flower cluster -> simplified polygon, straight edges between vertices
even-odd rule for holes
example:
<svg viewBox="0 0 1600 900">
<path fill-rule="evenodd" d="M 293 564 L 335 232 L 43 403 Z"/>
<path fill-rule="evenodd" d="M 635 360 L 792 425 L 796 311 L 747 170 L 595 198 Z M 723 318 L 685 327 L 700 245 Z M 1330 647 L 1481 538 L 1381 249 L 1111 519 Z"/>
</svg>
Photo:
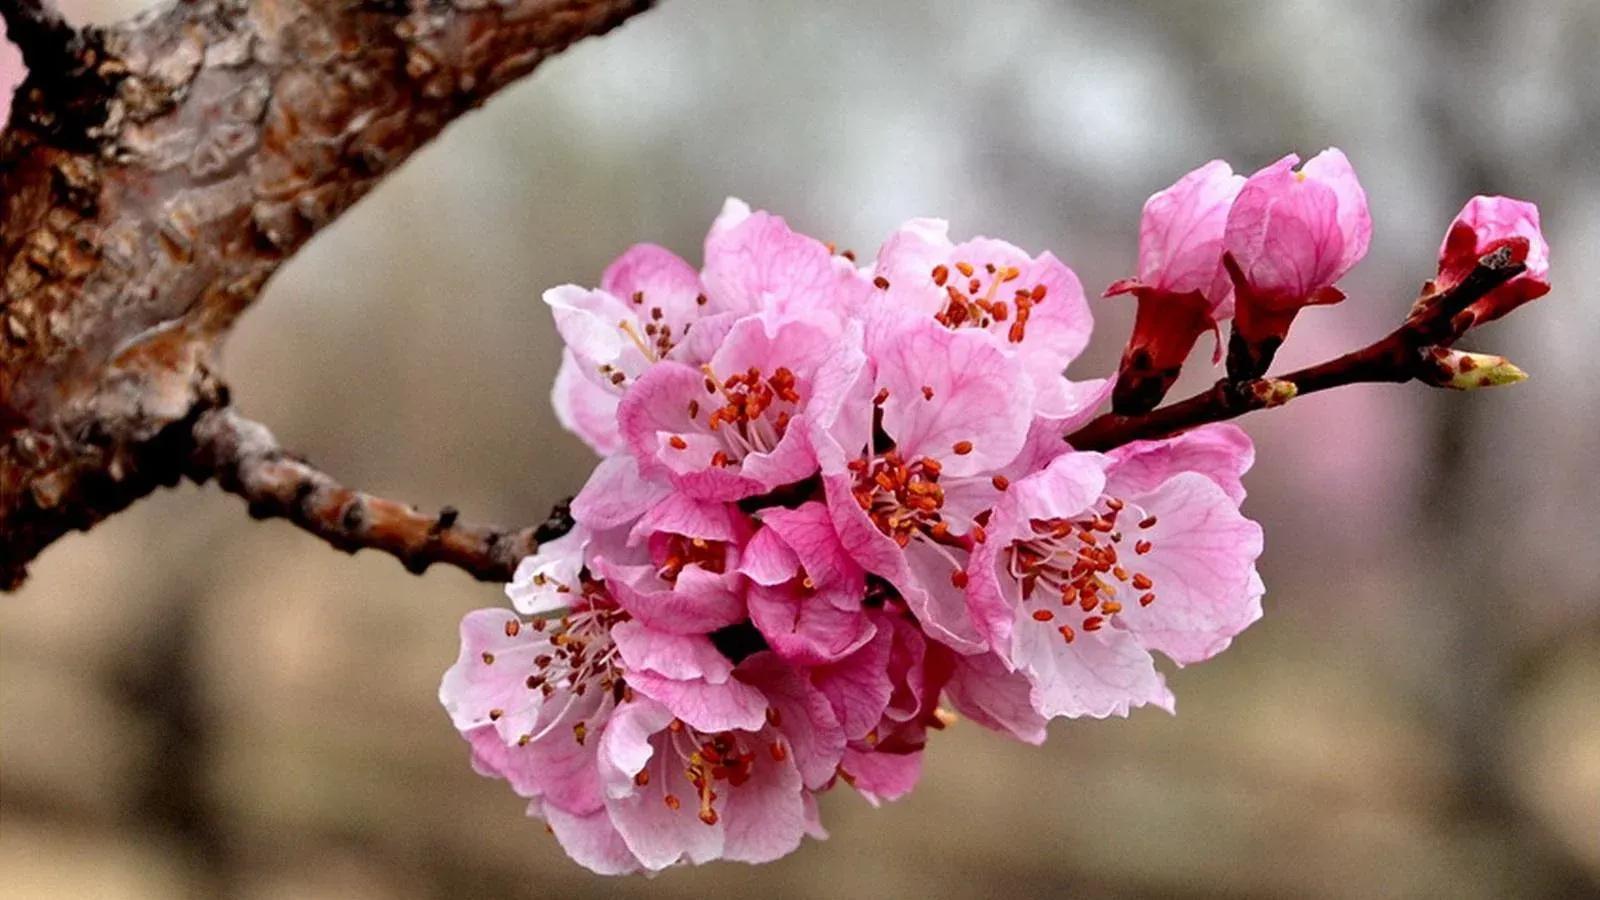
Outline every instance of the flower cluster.
<svg viewBox="0 0 1600 900">
<path fill-rule="evenodd" d="M 1254 449 L 1242 430 L 1220 423 L 1099 453 L 1076 450 L 1062 440 L 1113 394 L 1112 379 L 1072 381 L 1062 373 L 1089 341 L 1092 320 L 1078 277 L 1058 259 L 986 237 L 955 243 L 940 220 L 914 219 L 893 233 L 869 265 L 789 228 L 783 219 L 730 200 L 708 233 L 701 270 L 661 247 L 639 244 L 609 266 L 596 290 L 567 285 L 545 293 L 565 348 L 552 399 L 562 422 L 604 458 L 570 507 L 574 528 L 522 562 L 506 591 L 515 609 L 475 610 L 461 623 L 461 652 L 440 693 L 480 772 L 507 780 L 576 861 L 600 873 L 623 873 L 719 859 L 765 862 L 794 850 L 805 835 L 822 836 L 815 796 L 843 781 L 874 804 L 903 796 L 916 784 L 929 735 L 959 716 L 1030 743 L 1042 742 L 1050 718 L 1125 715 L 1136 706 L 1174 707 L 1156 653 L 1181 666 L 1211 658 L 1261 615 L 1261 528 L 1239 512 Z M 1232 312 L 1257 364 L 1301 305 L 1333 300 L 1333 284 L 1366 249 L 1369 228 L 1361 191 L 1342 155 L 1330 150 L 1294 173 L 1292 156 L 1246 180 L 1211 162 L 1149 201 L 1142 232 L 1139 278 L 1112 286 L 1139 298 L 1138 327 L 1123 366 L 1119 400 L 1159 398 L 1198 336 Z M 1466 212 L 1446 244 L 1439 282 L 1461 277 L 1458 258 L 1501 240 L 1521 241 L 1533 286 L 1509 283 L 1480 315 L 1492 316 L 1538 290 L 1528 241 L 1539 243 L 1536 216 L 1487 200 Z"/>
</svg>

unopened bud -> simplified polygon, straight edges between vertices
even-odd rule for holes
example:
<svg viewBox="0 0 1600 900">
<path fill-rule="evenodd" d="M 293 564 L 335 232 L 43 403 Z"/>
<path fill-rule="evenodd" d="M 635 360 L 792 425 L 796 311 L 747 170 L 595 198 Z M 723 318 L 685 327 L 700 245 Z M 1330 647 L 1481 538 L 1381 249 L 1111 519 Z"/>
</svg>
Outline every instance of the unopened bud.
<svg viewBox="0 0 1600 900">
<path fill-rule="evenodd" d="M 1527 374 L 1504 357 L 1488 354 L 1474 353 L 1435 346 L 1427 351 L 1426 363 L 1421 380 L 1434 386 L 1458 390 L 1467 390 L 1511 384 L 1526 380 Z"/>
<path fill-rule="evenodd" d="M 1254 399 L 1264 408 L 1272 408 L 1284 405 L 1294 398 L 1298 393 L 1298 386 L 1290 381 L 1274 379 L 1261 379 L 1250 383 L 1249 390 Z"/>
</svg>

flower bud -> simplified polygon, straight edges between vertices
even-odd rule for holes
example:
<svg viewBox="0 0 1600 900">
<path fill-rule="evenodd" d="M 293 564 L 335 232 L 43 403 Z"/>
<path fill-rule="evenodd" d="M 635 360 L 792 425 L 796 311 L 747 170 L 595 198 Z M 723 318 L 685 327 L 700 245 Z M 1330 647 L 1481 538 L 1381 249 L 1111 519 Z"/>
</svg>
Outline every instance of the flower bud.
<svg viewBox="0 0 1600 900">
<path fill-rule="evenodd" d="M 1171 186 L 1151 196 L 1144 206 L 1141 220 L 1138 277 L 1114 282 L 1104 296 L 1132 293 L 1138 304 L 1133 332 L 1123 355 L 1112 402 L 1116 411 L 1123 414 L 1138 414 L 1154 408 L 1167 393 L 1200 335 L 1217 329 L 1217 322 L 1231 313 L 1232 282 L 1219 276 L 1223 234 L 1229 210 L 1244 181 L 1227 163 L 1216 159 L 1188 173 Z"/>
<path fill-rule="evenodd" d="M 1525 270 L 1472 304 L 1466 311 L 1471 326 L 1499 318 L 1519 306 L 1544 295 L 1550 290 L 1549 271 L 1549 246 L 1542 234 L 1538 207 L 1531 203 L 1506 197 L 1479 195 L 1468 201 L 1451 225 L 1441 247 L 1438 274 L 1433 287 L 1436 292 L 1447 291 L 1460 284 L 1474 269 L 1480 258 L 1506 247 L 1526 266 Z"/>
<path fill-rule="evenodd" d="M 1469 390 L 1517 383 L 1528 379 L 1525 372 L 1502 356 L 1469 352 L 1434 346 L 1428 350 L 1426 364 L 1421 380 L 1434 386 L 1456 390 Z"/>
<path fill-rule="evenodd" d="M 1292 153 L 1248 178 L 1229 212 L 1224 238 L 1225 268 L 1235 290 L 1235 322 L 1229 349 L 1228 372 L 1234 380 L 1253 378 L 1265 372 L 1299 310 L 1308 305 L 1338 303 L 1345 296 L 1333 285 L 1367 253 L 1372 227 L 1366 196 L 1343 152 L 1330 148 L 1317 155 L 1296 172 L 1293 168 L 1300 158 Z"/>
<path fill-rule="evenodd" d="M 1258 403 L 1262 404 L 1262 408 L 1275 408 L 1286 404 L 1298 394 L 1298 386 L 1290 381 L 1274 379 L 1262 379 L 1250 383 L 1249 388 L 1251 394 Z"/>
</svg>

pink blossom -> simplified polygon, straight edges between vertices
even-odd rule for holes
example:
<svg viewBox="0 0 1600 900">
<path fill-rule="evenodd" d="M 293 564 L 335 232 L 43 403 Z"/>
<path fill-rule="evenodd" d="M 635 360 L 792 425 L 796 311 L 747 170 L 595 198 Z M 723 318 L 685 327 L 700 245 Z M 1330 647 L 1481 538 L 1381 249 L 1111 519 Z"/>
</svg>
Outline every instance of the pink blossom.
<svg viewBox="0 0 1600 900">
<path fill-rule="evenodd" d="M 1471 305 L 1467 312 L 1479 324 L 1497 319 L 1521 305 L 1549 293 L 1549 246 L 1542 233 L 1538 207 L 1531 203 L 1506 197 L 1481 195 L 1470 199 L 1452 223 L 1441 247 L 1436 289 L 1447 290 L 1458 284 L 1471 273 L 1479 258 L 1505 247 L 1510 247 L 1514 258 L 1522 261 L 1527 269 Z"/>
<path fill-rule="evenodd" d="M 1232 314 L 1232 284 L 1222 273 L 1223 238 L 1231 207 L 1245 181 L 1224 161 L 1214 160 L 1194 170 L 1147 200 L 1141 217 L 1138 277 L 1112 283 L 1104 296 L 1132 293 L 1138 302 L 1134 328 L 1120 365 L 1115 401 L 1118 412 L 1135 413 L 1152 409 L 1170 388 L 1199 336 Z"/>
<path fill-rule="evenodd" d="M 826 505 L 810 501 L 794 509 L 772 508 L 762 514 L 762 529 L 747 545 L 739 571 L 750 581 L 747 597 L 751 621 L 779 657 L 800 665 L 817 665 L 836 662 L 854 653 L 872 639 L 877 630 L 864 608 L 865 573 L 847 552 L 835 532 Z"/>
<path fill-rule="evenodd" d="M 1062 373 L 1087 344 L 1093 322 L 1077 275 L 1048 251 L 1035 257 L 1007 242 L 981 237 L 954 245 L 948 237 L 948 223 L 937 219 L 915 219 L 906 223 L 881 247 L 874 271 L 875 288 L 882 298 L 875 316 L 893 321 L 903 317 L 930 318 L 951 329 L 968 329 L 989 333 L 1003 350 L 1019 357 L 1034 383 L 1035 405 L 1042 413 L 1064 414 L 1066 385 Z"/>
<path fill-rule="evenodd" d="M 862 355 L 826 326 L 813 320 L 782 320 L 773 313 L 740 318 L 708 362 L 697 368 L 668 360 L 656 366 L 625 394 L 617 413 L 623 439 L 645 473 L 669 482 L 685 494 L 709 500 L 735 500 L 769 491 L 815 474 L 817 462 L 805 431 L 815 402 L 831 409 L 831 384 L 840 383 L 862 365 Z"/>
<path fill-rule="evenodd" d="M 1261 550 L 1260 527 L 1239 514 L 1238 476 L 1248 464 L 1248 443 L 1234 430 L 1214 425 L 1158 445 L 1137 446 L 1112 456 L 1077 453 L 1060 456 L 1044 470 L 1013 485 L 991 521 L 987 542 L 973 551 L 969 595 L 975 617 L 998 655 L 1030 679 L 1034 707 L 1042 716 L 1124 715 L 1134 706 L 1151 704 L 1170 709 L 1173 700 L 1150 654 L 1157 650 L 1182 665 L 1210 658 L 1260 615 L 1261 586 L 1253 565 Z"/>
<path fill-rule="evenodd" d="M 805 784 L 793 741 L 767 722 L 750 729 L 705 733 L 676 718 L 666 706 L 642 696 L 620 706 L 602 740 L 599 754 L 608 816 L 626 844 L 643 866 L 654 871 L 682 862 L 702 863 L 717 859 L 757 863 L 773 860 L 794 850 L 811 827 Z M 801 719 L 814 712 L 827 716 L 825 704 L 806 703 L 788 714 Z"/>
<path fill-rule="evenodd" d="M 975 518 L 999 492 L 993 478 L 1020 453 L 1028 437 L 1031 418 L 1032 383 L 1018 358 L 1005 354 L 987 333 L 969 330 L 953 331 L 931 320 L 919 320 L 894 333 L 875 353 L 876 372 L 863 374 L 853 402 L 865 413 L 862 397 L 870 398 L 876 426 L 865 417 L 840 417 L 837 427 L 818 436 L 828 505 L 842 544 L 862 568 L 888 579 L 932 637 L 972 653 L 983 646 L 968 616 L 962 596 L 965 544 L 970 542 Z M 872 432 L 879 431 L 893 446 L 881 447 Z"/>
<path fill-rule="evenodd" d="M 565 345 L 553 397 L 561 421 L 604 457 L 570 506 L 574 527 L 521 562 L 505 592 L 518 613 L 480 609 L 462 621 L 460 655 L 439 692 L 480 773 L 505 780 L 576 861 L 599 873 L 617 874 L 713 860 L 768 861 L 794 850 L 806 835 L 823 837 L 815 795 L 845 783 L 874 805 L 903 797 L 920 779 L 930 736 L 957 718 L 1036 744 L 1051 716 L 1102 716 L 1173 702 L 1152 654 L 1184 664 L 1212 656 L 1260 614 L 1259 529 L 1238 512 L 1253 451 L 1242 431 L 1223 425 L 1098 453 L 1077 452 L 1063 440 L 1114 392 L 1110 379 L 1071 382 L 1062 373 L 1086 342 L 1091 322 L 1076 277 L 1055 258 L 985 238 L 953 245 L 942 222 L 914 219 L 892 237 L 869 272 L 775 217 L 731 200 L 709 231 L 702 272 L 662 248 L 639 244 L 611 265 L 596 290 L 567 286 L 546 294 Z M 1230 286 L 1215 279 L 1223 209 L 1239 181 L 1220 163 L 1203 167 L 1149 203 L 1137 295 L 1193 297 L 1209 323 Z"/>
<path fill-rule="evenodd" d="M 1248 177 L 1229 211 L 1224 237 L 1225 261 L 1235 289 L 1235 323 L 1229 370 L 1235 379 L 1263 374 L 1299 310 L 1306 305 L 1338 303 L 1345 296 L 1333 285 L 1367 254 L 1372 227 L 1365 193 L 1344 153 L 1330 147 L 1295 171 L 1299 157 L 1293 153 Z"/>
</svg>

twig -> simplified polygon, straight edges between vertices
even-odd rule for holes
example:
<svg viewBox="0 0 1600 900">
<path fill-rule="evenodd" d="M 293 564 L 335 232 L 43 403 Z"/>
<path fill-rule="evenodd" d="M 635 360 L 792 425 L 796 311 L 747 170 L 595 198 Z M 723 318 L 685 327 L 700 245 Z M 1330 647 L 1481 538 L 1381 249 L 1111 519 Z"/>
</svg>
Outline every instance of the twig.
<svg viewBox="0 0 1600 900">
<path fill-rule="evenodd" d="M 1265 380 L 1234 382 L 1223 379 L 1204 392 L 1143 414 L 1127 416 L 1109 413 L 1096 418 L 1064 438 L 1077 450 L 1106 450 L 1135 441 L 1168 437 L 1207 423 L 1223 421 L 1285 402 L 1289 398 L 1356 383 L 1402 383 L 1429 375 L 1428 349 L 1437 346 L 1448 346 L 1461 337 L 1462 325 L 1456 317 L 1474 302 L 1525 270 L 1523 263 L 1513 261 L 1509 248 L 1481 258 L 1473 272 L 1450 290 L 1439 292 L 1425 291 L 1406 321 L 1392 333 L 1368 346 L 1319 364 Z"/>
<path fill-rule="evenodd" d="M 305 461 L 285 452 L 265 425 L 241 417 L 228 407 L 202 413 L 193 429 L 194 444 L 187 473 L 198 482 L 214 476 L 221 487 L 245 499 L 255 518 L 285 518 L 347 553 L 368 547 L 397 557 L 408 570 L 419 574 L 434 563 L 452 565 L 483 581 L 509 581 L 519 560 L 535 551 L 542 541 L 557 538 L 572 526 L 563 503 L 544 524 L 515 531 L 461 522 L 454 507 L 445 507 L 437 513 L 424 513 L 411 506 L 345 487 Z"/>
</svg>

